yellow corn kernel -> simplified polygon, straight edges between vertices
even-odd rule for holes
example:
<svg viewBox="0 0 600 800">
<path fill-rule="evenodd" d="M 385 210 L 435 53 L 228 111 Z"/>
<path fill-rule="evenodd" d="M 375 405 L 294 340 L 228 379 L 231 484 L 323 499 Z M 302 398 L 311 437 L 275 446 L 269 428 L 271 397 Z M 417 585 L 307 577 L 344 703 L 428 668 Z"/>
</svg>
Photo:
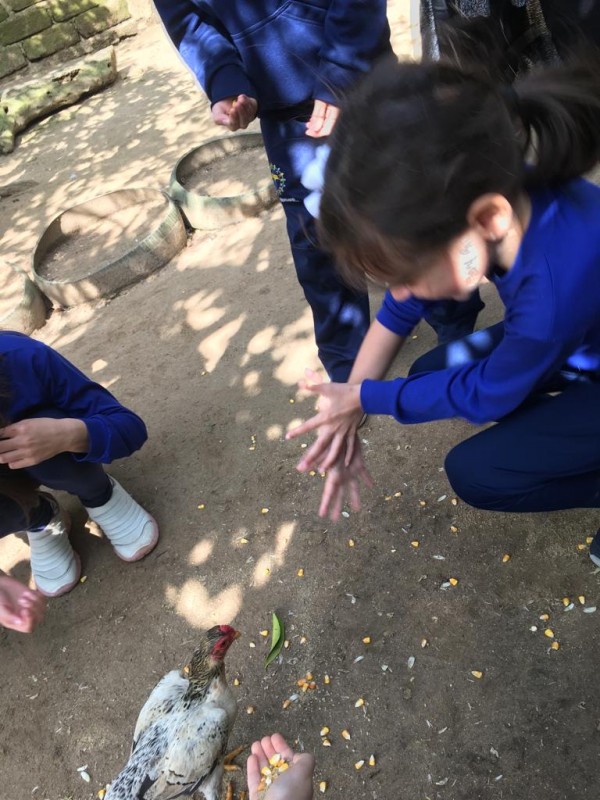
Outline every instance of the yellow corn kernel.
<svg viewBox="0 0 600 800">
<path fill-rule="evenodd" d="M 480 679 L 483 677 L 483 672 L 478 670 L 475 670 L 471 671 L 472 676 L 479 680 Z"/>
<path fill-rule="evenodd" d="M 322 745 L 325 747 L 331 747 L 331 743 L 329 739 L 325 737 L 325 738 L 322 739 Z"/>
<path fill-rule="evenodd" d="M 287 709 L 291 704 L 292 702 L 289 698 L 285 700 L 284 700 L 282 705 L 283 709 Z"/>
<path fill-rule="evenodd" d="M 263 630 L 261 630 L 260 633 L 261 636 L 266 637 L 269 635 L 269 631 L 265 629 Z"/>
<path fill-rule="evenodd" d="M 309 472 L 309 476 L 313 477 L 317 474 L 315 470 L 310 470 Z"/>
<path fill-rule="evenodd" d="M 457 506 L 458 504 L 458 498 L 454 497 L 450 499 L 452 500 L 450 501 L 453 506 Z"/>
<path fill-rule="evenodd" d="M 288 649 L 290 645 L 290 641 L 286 639 L 285 641 L 284 639 L 284 645 L 283 645 L 285 649 Z"/>
<path fill-rule="evenodd" d="M 511 555 L 509 554 L 504 554 L 502 558 L 502 562 L 505 563 L 506 563 L 511 560 Z"/>
<path fill-rule="evenodd" d="M 313 679 L 313 675 L 311 672 L 307 672 L 305 675 L 306 680 L 308 681 L 312 681 Z"/>
<path fill-rule="evenodd" d="M 277 766 L 281 763 L 282 759 L 280 753 L 276 753 L 269 759 L 269 763 L 272 767 Z"/>
<path fill-rule="evenodd" d="M 368 761 L 369 766 L 375 766 L 376 762 L 374 755 L 371 755 Z"/>
<path fill-rule="evenodd" d="M 97 792 L 97 796 L 98 800 L 104 800 L 104 798 L 106 794 L 106 789 L 102 788 Z"/>
<path fill-rule="evenodd" d="M 421 648 L 426 648 L 428 645 L 429 644 L 427 639 L 425 638 L 424 637 L 421 641 Z"/>
<path fill-rule="evenodd" d="M 419 501 L 419 506 L 421 507 L 425 507 L 427 505 L 426 501 L 422 500 Z"/>
<path fill-rule="evenodd" d="M 255 711 L 255 707 L 250 705 L 246 707 L 246 713 L 249 714 L 249 715 L 254 713 Z"/>
<path fill-rule="evenodd" d="M 298 687 L 302 687 L 306 684 L 306 680 L 305 678 L 301 678 L 297 680 L 297 685 Z"/>
<path fill-rule="evenodd" d="M 544 635 L 549 638 L 554 638 L 555 635 L 553 630 L 549 628 L 548 628 L 544 630 Z"/>
<path fill-rule="evenodd" d="M 457 586 L 459 582 L 458 579 L 452 577 L 450 579 L 449 577 L 449 582 L 453 587 Z"/>
<path fill-rule="evenodd" d="M 578 600 L 581 605 L 585 605 L 585 603 L 586 599 L 584 595 L 580 595 L 578 598 Z"/>
<path fill-rule="evenodd" d="M 458 527 L 454 525 L 451 525 L 450 527 L 450 531 L 455 534 L 459 531 Z"/>
<path fill-rule="evenodd" d="M 562 599 L 562 603 L 565 607 L 569 606 L 571 601 L 569 597 L 563 597 Z"/>
<path fill-rule="evenodd" d="M 265 507 L 261 508 L 261 514 L 266 515 L 264 514 L 268 514 L 269 510 L 268 507 Z"/>
<path fill-rule="evenodd" d="M 289 769 L 289 763 L 288 763 L 284 761 L 278 765 L 278 769 L 279 773 L 283 773 Z"/>
<path fill-rule="evenodd" d="M 325 781 L 321 781 L 319 784 L 319 789 L 320 793 L 325 793 L 327 789 L 327 782 Z"/>
<path fill-rule="evenodd" d="M 420 545 L 419 541 L 415 540 L 414 540 L 410 543 L 413 548 L 418 548 Z"/>
<path fill-rule="evenodd" d="M 297 571 L 297 576 L 300 577 L 304 577 L 304 570 L 303 568 L 299 568 Z"/>
<path fill-rule="evenodd" d="M 365 702 L 363 698 L 359 698 L 355 703 L 355 707 L 357 708 L 361 707 L 365 705 Z"/>
<path fill-rule="evenodd" d="M 348 542 L 348 546 L 352 548 L 355 546 L 355 541 L 353 539 L 349 539 Z"/>
<path fill-rule="evenodd" d="M 594 538 L 595 537 L 589 536 L 587 537 L 586 538 L 586 544 L 589 545 L 593 542 Z"/>
<path fill-rule="evenodd" d="M 261 775 L 266 776 L 264 777 L 270 776 L 271 772 L 271 771 L 270 767 L 266 766 L 263 766 L 260 771 Z"/>
<path fill-rule="evenodd" d="M 551 649 L 557 651 L 560 649 L 560 645 L 558 641 L 553 641 L 551 644 Z"/>
<path fill-rule="evenodd" d="M 306 643 L 307 639 L 306 636 L 302 636 L 299 641 L 301 643 L 299 644 L 303 644 Z"/>
<path fill-rule="evenodd" d="M 351 738 L 351 736 L 348 730 L 344 729 L 341 733 L 342 737 L 346 740 L 350 740 Z"/>
<path fill-rule="evenodd" d="M 366 636 L 362 638 L 362 642 L 365 644 L 370 644 L 371 642 L 371 638 L 370 636 Z"/>
<path fill-rule="evenodd" d="M 330 729 L 328 726 L 324 726 L 321 730 L 320 732 L 320 736 L 325 736 L 330 733 Z"/>
<path fill-rule="evenodd" d="M 308 688 L 312 690 L 316 689 L 316 682 L 314 681 L 310 681 L 308 684 Z"/>
<path fill-rule="evenodd" d="M 326 674 L 323 679 L 324 683 L 324 684 L 329 685 L 331 681 L 330 676 Z"/>
<path fill-rule="evenodd" d="M 237 677 L 233 679 L 233 684 L 234 686 L 238 686 L 240 685 L 240 681 Z"/>
<path fill-rule="evenodd" d="M 354 767 L 356 770 L 360 770 L 364 765 L 364 760 L 360 760 L 356 762 L 355 761 Z"/>
<path fill-rule="evenodd" d="M 549 620 L 549 614 L 545 613 L 543 615 L 542 613 L 539 617 L 540 620 L 545 621 Z"/>
<path fill-rule="evenodd" d="M 203 510 L 205 508 L 205 504 L 203 503 L 199 504 L 198 504 L 197 508 L 200 510 Z"/>
<path fill-rule="evenodd" d="M 577 549 L 580 551 L 582 551 L 586 549 L 587 545 L 582 543 L 578 543 L 577 545 Z"/>
</svg>

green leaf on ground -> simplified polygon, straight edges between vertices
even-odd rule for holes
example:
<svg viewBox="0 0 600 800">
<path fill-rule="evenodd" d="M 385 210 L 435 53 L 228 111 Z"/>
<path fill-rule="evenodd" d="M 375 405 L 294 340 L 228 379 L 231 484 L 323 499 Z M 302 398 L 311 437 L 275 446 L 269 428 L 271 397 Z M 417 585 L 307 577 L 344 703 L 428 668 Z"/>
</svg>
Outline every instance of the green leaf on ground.
<svg viewBox="0 0 600 800">
<path fill-rule="evenodd" d="M 284 642 L 285 632 L 284 624 L 277 615 L 277 614 L 273 612 L 272 617 L 272 635 L 271 648 L 265 660 L 265 670 L 277 658 L 282 648 Z"/>
</svg>

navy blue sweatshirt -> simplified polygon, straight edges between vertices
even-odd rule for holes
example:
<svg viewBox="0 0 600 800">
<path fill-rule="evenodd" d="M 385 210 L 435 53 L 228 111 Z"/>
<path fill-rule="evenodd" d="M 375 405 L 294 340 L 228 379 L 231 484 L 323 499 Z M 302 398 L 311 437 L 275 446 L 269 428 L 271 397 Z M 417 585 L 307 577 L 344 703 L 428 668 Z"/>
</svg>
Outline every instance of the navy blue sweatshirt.
<svg viewBox="0 0 600 800">
<path fill-rule="evenodd" d="M 363 381 L 360 402 L 365 412 L 393 415 L 401 423 L 414 423 L 461 416 L 474 423 L 484 423 L 500 419 L 514 410 L 537 388 L 565 365 L 600 375 L 600 189 L 581 178 L 556 189 L 531 193 L 532 215 L 515 262 L 505 275 L 492 278 L 505 306 L 504 337 L 493 352 L 484 359 L 448 369 L 387 381 Z M 387 292 L 377 319 L 383 326 L 401 336 L 407 336 L 421 318 L 428 303 L 414 298 L 398 303 Z"/>
<path fill-rule="evenodd" d="M 82 420 L 87 427 L 89 438 L 89 451 L 84 454 L 73 454 L 75 460 L 105 463 L 127 456 L 140 448 L 147 439 L 146 425 L 136 414 L 124 407 L 103 387 L 92 381 L 58 353 L 44 344 L 19 333 L 0 331 L 0 408 L 6 420 L 13 422 L 58 411 L 61 415 Z"/>
<path fill-rule="evenodd" d="M 258 100 L 259 115 L 319 99 L 335 104 L 339 95 L 362 73 L 367 71 L 378 56 L 390 51 L 385 0 L 153 0 L 169 36 L 206 93 L 211 103 L 244 93 Z"/>
</svg>

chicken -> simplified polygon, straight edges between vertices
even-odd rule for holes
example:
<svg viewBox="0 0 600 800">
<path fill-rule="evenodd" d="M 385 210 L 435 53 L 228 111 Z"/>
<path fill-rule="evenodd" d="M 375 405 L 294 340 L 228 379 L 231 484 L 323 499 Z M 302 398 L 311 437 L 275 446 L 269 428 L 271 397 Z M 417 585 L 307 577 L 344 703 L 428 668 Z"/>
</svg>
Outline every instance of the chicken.
<svg viewBox="0 0 600 800">
<path fill-rule="evenodd" d="M 236 716 L 236 702 L 225 676 L 224 658 L 231 644 L 241 634 L 228 625 L 219 625 L 207 631 L 188 664 L 183 669 L 170 671 L 159 681 L 141 710 L 135 728 L 131 753 L 128 763 L 108 788 L 105 800 L 166 800 L 193 795 L 195 791 L 201 791 L 207 800 L 219 800 L 228 737 Z"/>
</svg>

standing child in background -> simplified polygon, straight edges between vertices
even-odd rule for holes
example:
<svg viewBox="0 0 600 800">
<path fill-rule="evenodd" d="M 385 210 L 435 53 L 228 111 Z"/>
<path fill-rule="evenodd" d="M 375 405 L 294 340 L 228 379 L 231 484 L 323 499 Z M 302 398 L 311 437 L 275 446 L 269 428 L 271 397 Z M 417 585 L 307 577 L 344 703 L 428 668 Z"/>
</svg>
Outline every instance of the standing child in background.
<svg viewBox="0 0 600 800">
<path fill-rule="evenodd" d="M 121 405 L 107 390 L 90 380 L 59 354 L 44 344 L 18 333 L 0 332 L 0 536 L 26 531 L 31 550 L 31 568 L 38 592 L 49 597 L 65 594 L 77 584 L 81 571 L 79 559 L 68 539 L 69 520 L 52 495 L 38 490 L 40 484 L 55 490 L 67 491 L 80 499 L 90 518 L 100 526 L 119 557 L 126 561 L 138 561 L 154 548 L 159 536 L 156 522 L 123 488 L 115 479 L 107 475 L 101 465 L 130 455 L 142 446 L 147 437 L 145 425 L 137 415 Z M 0 578 L 0 624 L 15 628 L 23 605 L 33 607 L 34 623 L 40 620 L 43 608 L 24 586 L 20 592 L 12 579 Z M 21 620 L 26 630 L 32 622 L 31 614 L 23 614 Z"/>
<path fill-rule="evenodd" d="M 338 518 L 346 492 L 357 509 L 359 480 L 369 481 L 355 428 L 362 413 L 387 414 L 404 424 L 459 417 L 477 424 L 497 422 L 456 446 L 445 459 L 446 474 L 457 494 L 474 507 L 499 511 L 524 512 L 600 507 L 600 189 L 579 176 L 591 169 L 600 157 L 600 69 L 597 57 L 533 74 L 507 88 L 488 79 L 479 67 L 473 72 L 448 64 L 381 64 L 345 102 L 333 139 L 320 209 L 321 240 L 335 254 L 345 279 L 363 287 L 367 278 L 388 286 L 381 309 L 364 341 L 348 383 L 311 385 L 309 390 L 322 396 L 320 413 L 288 435 L 290 439 L 319 428 L 318 438 L 299 463 L 299 469 L 329 469 L 320 512 Z M 430 305 L 442 298 L 461 299 L 487 279 L 494 283 L 505 306 L 504 322 L 421 356 L 406 377 L 382 380 L 397 351 Z M 600 533 L 589 551 L 600 566 Z"/>
<path fill-rule="evenodd" d="M 313 218 L 302 204 L 308 193 L 299 180 L 304 168 L 313 158 L 321 139 L 330 135 L 338 115 L 339 98 L 381 55 L 391 53 L 385 0 L 235 0 L 226 3 L 215 0 L 153 0 L 170 37 L 209 98 L 214 122 L 233 131 L 246 128 L 258 115 L 275 186 L 286 215 L 288 234 L 297 275 L 313 314 L 315 335 L 319 356 L 331 380 L 346 381 L 369 324 L 369 304 L 366 292 L 351 289 L 338 278 L 330 256 L 318 248 Z M 452 304 L 432 321 L 441 340 L 448 341 L 473 330 L 480 303 L 473 309 Z"/>
</svg>

